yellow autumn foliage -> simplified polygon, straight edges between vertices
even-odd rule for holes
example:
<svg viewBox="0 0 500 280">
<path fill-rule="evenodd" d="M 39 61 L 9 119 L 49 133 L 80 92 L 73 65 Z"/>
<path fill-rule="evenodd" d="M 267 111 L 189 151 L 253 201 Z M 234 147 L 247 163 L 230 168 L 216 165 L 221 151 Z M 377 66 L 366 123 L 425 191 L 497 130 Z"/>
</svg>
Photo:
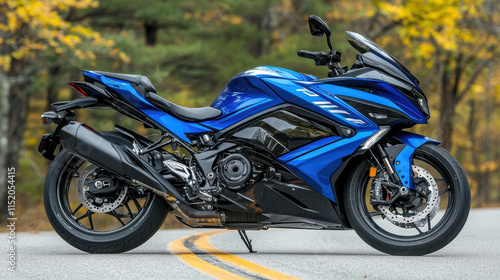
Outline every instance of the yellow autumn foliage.
<svg viewBox="0 0 500 280">
<path fill-rule="evenodd" d="M 454 52 L 477 52 L 478 57 L 485 58 L 492 57 L 493 53 L 487 51 L 485 45 L 494 45 L 500 43 L 498 36 L 491 35 L 478 28 L 471 27 L 467 22 L 477 22 L 482 20 L 486 16 L 485 5 L 485 0 L 403 0 L 381 1 L 373 1 L 379 12 L 392 21 L 398 23 L 399 27 L 398 30 L 403 44 L 418 48 L 419 53 L 425 61 L 425 65 L 429 68 L 433 66 L 432 59 L 432 54 L 437 51 Z"/>
<path fill-rule="evenodd" d="M 95 58 L 95 53 L 90 50 L 100 47 L 112 47 L 115 43 L 111 40 L 103 39 L 100 34 L 85 26 L 68 22 L 63 18 L 63 14 L 73 9 L 81 9 L 95 7 L 99 6 L 99 2 L 94 0 L 0 0 L 0 34 L 2 39 L 0 44 L 4 45 L 3 50 L 8 50 L 7 53 L 2 53 L 0 59 L 0 68 L 4 71 L 9 71 L 12 58 L 20 60 L 36 56 L 38 51 L 50 48 L 54 53 L 61 54 L 67 51 L 74 54 L 79 59 L 87 59 L 91 60 Z M 89 43 L 91 47 L 84 51 L 77 50 L 84 41 Z M 122 58 L 123 62 L 127 60 Z"/>
</svg>

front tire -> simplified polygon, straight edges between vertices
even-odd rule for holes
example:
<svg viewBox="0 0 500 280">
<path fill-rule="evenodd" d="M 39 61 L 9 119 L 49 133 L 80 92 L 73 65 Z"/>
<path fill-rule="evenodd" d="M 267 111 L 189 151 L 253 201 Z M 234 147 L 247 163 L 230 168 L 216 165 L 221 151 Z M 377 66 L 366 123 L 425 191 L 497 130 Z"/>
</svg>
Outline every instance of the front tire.
<svg viewBox="0 0 500 280">
<path fill-rule="evenodd" d="M 122 190 L 118 189 L 119 196 L 126 196 L 122 200 L 117 202 L 112 211 L 102 210 L 93 206 L 87 202 L 81 202 L 82 194 L 78 194 L 79 178 L 83 174 L 90 174 L 87 170 L 93 170 L 94 166 L 62 149 L 56 157 L 50 167 L 44 184 L 44 203 L 47 216 L 55 231 L 67 242 L 74 247 L 83 251 L 91 253 L 120 253 L 136 248 L 148 240 L 161 226 L 169 210 L 168 204 L 160 197 L 143 189 L 122 185 Z M 130 144 L 116 133 L 110 132 L 102 133 L 111 140 L 125 144 Z"/>
<path fill-rule="evenodd" d="M 456 237 L 463 227 L 467 219 L 470 208 L 470 188 L 464 171 L 454 157 L 441 147 L 431 144 L 425 144 L 416 150 L 414 156 L 414 165 L 423 167 L 441 184 L 439 187 L 440 207 L 437 215 L 432 217 L 428 216 L 421 224 L 414 223 L 410 226 L 391 222 L 378 208 L 371 205 L 370 199 L 374 194 L 370 193 L 372 180 L 368 175 L 371 164 L 367 161 L 363 161 L 351 174 L 344 195 L 346 216 L 356 232 L 364 241 L 374 248 L 388 254 L 408 256 L 419 256 L 434 252 L 444 247 Z M 397 208 L 393 207 L 394 210 L 397 214 Z"/>
</svg>

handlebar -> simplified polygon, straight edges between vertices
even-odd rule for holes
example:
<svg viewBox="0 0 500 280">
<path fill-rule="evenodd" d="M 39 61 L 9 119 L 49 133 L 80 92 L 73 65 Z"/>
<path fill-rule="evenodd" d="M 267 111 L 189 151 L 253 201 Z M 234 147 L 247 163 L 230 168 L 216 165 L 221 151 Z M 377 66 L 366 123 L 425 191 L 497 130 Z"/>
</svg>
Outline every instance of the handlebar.
<svg viewBox="0 0 500 280">
<path fill-rule="evenodd" d="M 341 75 L 344 73 L 344 69 L 340 65 L 341 57 L 341 53 L 335 50 L 330 50 L 328 54 L 322 51 L 317 51 L 313 52 L 304 50 L 299 50 L 297 54 L 298 56 L 314 60 L 317 66 L 327 66 L 331 70 L 328 76 L 333 77 Z"/>
<path fill-rule="evenodd" d="M 319 66 L 320 65 L 326 65 L 328 61 L 328 56 L 325 52 L 321 51 L 317 51 L 313 52 L 304 50 L 299 50 L 297 54 L 298 54 L 298 56 L 310 59 L 312 59 L 316 62 L 315 64 Z"/>
<path fill-rule="evenodd" d="M 298 52 L 298 56 L 312 59 L 316 59 L 317 57 L 326 56 L 326 53 L 321 51 L 311 52 L 312 51 L 300 50 Z"/>
</svg>

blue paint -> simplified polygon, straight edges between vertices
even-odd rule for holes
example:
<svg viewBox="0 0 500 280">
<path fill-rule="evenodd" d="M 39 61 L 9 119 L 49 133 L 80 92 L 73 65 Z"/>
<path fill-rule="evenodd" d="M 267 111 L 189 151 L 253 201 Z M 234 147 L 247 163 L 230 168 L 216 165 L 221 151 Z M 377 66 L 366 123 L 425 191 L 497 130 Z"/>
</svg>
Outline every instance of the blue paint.
<svg viewBox="0 0 500 280">
<path fill-rule="evenodd" d="M 317 83 L 313 83 L 272 78 L 263 78 L 262 80 L 267 84 L 284 100 L 288 102 L 314 111 L 328 118 L 330 118 L 344 125 L 357 129 L 365 127 L 369 127 L 373 128 L 377 127 L 373 122 L 333 94 L 330 94 L 321 88 Z M 356 90 L 341 87 L 337 87 L 339 92 L 343 92 L 356 91 Z M 322 104 L 319 102 L 329 102 L 328 106 L 336 106 L 334 107 L 321 107 L 328 104 Z M 351 121 L 353 120 L 359 120 L 359 123 Z"/>
<path fill-rule="evenodd" d="M 331 176 L 340 165 L 344 159 L 352 155 L 357 148 L 367 139 L 379 129 L 370 129 L 368 130 L 358 132 L 353 138 L 345 138 L 305 154 L 286 163 L 286 166 L 289 168 L 317 191 L 326 197 L 335 202 L 337 201 L 334 195 L 330 179 Z"/>
<path fill-rule="evenodd" d="M 221 130 L 256 113 L 284 103 L 285 102 L 259 78 L 274 75 L 279 75 L 274 71 L 269 70 L 268 67 L 260 67 L 252 69 L 239 74 L 232 79 L 224 88 L 214 101 L 211 106 L 222 111 L 222 115 L 218 118 L 201 122 L 201 124 L 214 130 Z"/>
<path fill-rule="evenodd" d="M 440 144 L 440 142 L 439 141 L 429 137 L 409 132 L 403 131 L 400 131 L 396 132 L 391 134 L 391 135 L 403 143 L 412 147 L 416 149 L 422 145 L 428 142 L 434 143 L 436 144 Z"/>
<path fill-rule="evenodd" d="M 284 101 L 276 92 L 263 82 L 267 78 L 272 78 L 284 81 L 296 81 L 309 82 L 317 79 L 316 77 L 277 67 L 267 66 L 263 66 L 254 68 L 236 75 L 226 86 L 217 97 L 214 101 L 211 106 L 222 111 L 222 115 L 216 119 L 200 122 L 201 124 L 214 130 L 221 130 L 259 112 L 276 106 L 284 103 Z"/>
<path fill-rule="evenodd" d="M 212 130 L 195 122 L 188 122 L 180 120 L 158 109 L 148 101 L 131 86 L 129 82 L 102 76 L 90 71 L 85 71 L 83 75 L 100 81 L 109 88 L 113 90 L 119 97 L 137 108 L 149 117 L 156 121 L 165 128 L 187 143 L 192 143 L 187 137 L 186 134 L 197 134 L 207 132 L 211 132 Z"/>
<path fill-rule="evenodd" d="M 316 82 L 321 89 L 329 93 L 340 97 L 344 96 L 366 101 L 372 104 L 379 104 L 394 109 L 404 116 L 406 116 L 414 122 L 420 124 L 427 124 L 427 120 L 418 107 L 410 101 L 407 97 L 394 87 L 384 82 L 377 80 L 366 79 L 349 77 L 345 78 L 340 77 L 326 83 L 321 83 L 321 80 Z M 372 92 L 361 91 L 342 87 L 343 86 L 354 86 L 372 88 Z"/>
<path fill-rule="evenodd" d="M 411 189 L 415 189 L 413 178 L 412 163 L 413 165 L 413 157 L 415 150 L 424 144 L 429 142 L 439 144 L 440 142 L 431 138 L 424 136 L 408 132 L 398 132 L 393 134 L 393 137 L 397 139 L 407 146 L 398 154 L 393 163 L 395 170 L 403 185 Z"/>
</svg>

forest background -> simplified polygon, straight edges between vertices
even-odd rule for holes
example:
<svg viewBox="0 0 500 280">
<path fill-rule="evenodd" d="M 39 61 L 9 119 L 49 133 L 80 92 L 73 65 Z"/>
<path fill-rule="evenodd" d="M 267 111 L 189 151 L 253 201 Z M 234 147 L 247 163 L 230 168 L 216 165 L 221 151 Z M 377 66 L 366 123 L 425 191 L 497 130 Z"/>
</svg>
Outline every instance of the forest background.
<svg viewBox="0 0 500 280">
<path fill-rule="evenodd" d="M 321 17 L 331 26 L 333 46 L 344 54 L 342 65 L 351 65 L 355 59 L 355 52 L 348 44 L 345 29 L 366 35 L 403 62 L 420 80 L 429 100 L 431 115 L 428 125 L 415 127 L 410 130 L 438 139 L 462 164 L 470 180 L 474 207 L 500 206 L 500 72 L 496 66 L 499 61 L 500 19 L 499 0 L 399 0 L 380 1 L 324 0 L 218 0 L 149 0 L 135 1 L 111 0 L 0 0 L 0 223 L 6 220 L 7 167 L 16 167 L 16 207 L 20 230 L 51 230 L 43 209 L 42 195 L 44 178 L 50 163 L 36 151 L 42 135 L 55 127 L 42 125 L 40 115 L 50 109 L 50 103 L 81 97 L 66 84 L 73 80 L 81 80 L 80 69 L 98 70 L 146 75 L 151 79 L 159 94 L 178 104 L 189 107 L 208 106 L 231 77 L 247 69 L 263 65 L 277 66 L 325 78 L 328 69 L 296 56 L 297 50 L 323 50 L 327 48 L 324 39 L 310 36 L 306 19 L 311 13 Z M 113 130 L 114 122 L 145 133 L 140 124 L 113 111 L 82 110 L 77 112 L 77 120 L 84 121 L 97 130 Z"/>
</svg>

